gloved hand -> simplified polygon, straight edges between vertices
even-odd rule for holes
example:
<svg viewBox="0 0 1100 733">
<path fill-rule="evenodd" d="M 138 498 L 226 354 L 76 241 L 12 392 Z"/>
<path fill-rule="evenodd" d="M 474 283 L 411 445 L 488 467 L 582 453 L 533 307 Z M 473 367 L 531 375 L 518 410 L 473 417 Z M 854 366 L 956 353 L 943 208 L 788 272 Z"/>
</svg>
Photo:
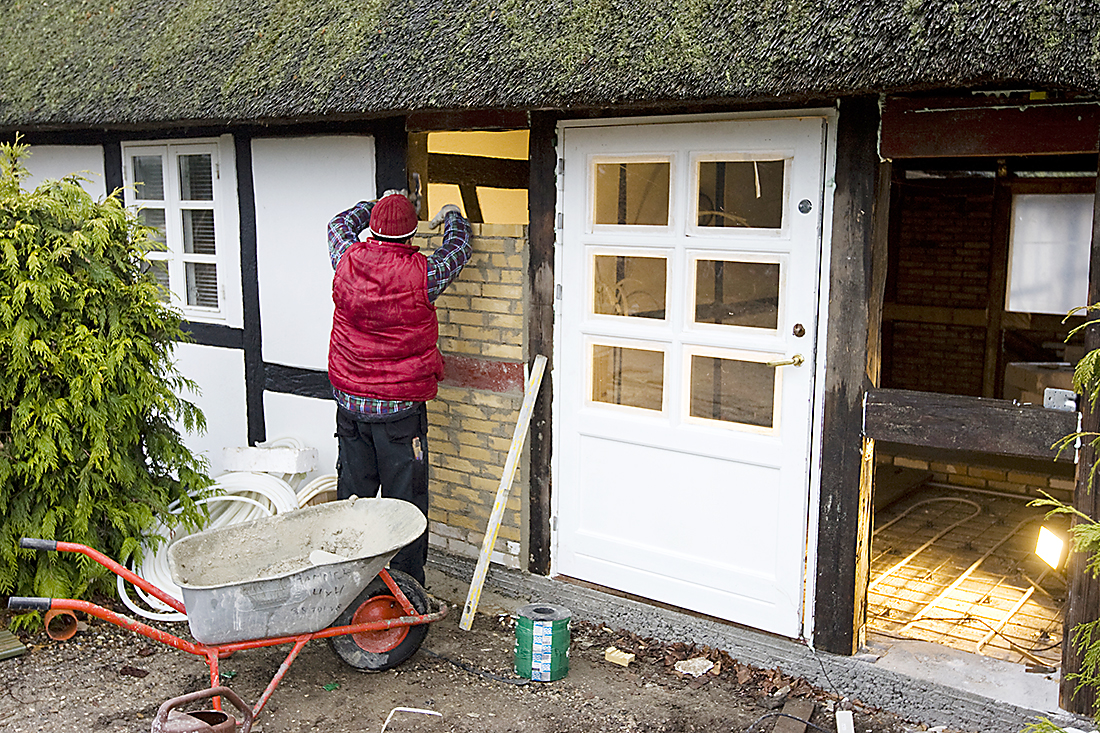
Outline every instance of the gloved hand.
<svg viewBox="0 0 1100 733">
<path fill-rule="evenodd" d="M 461 216 L 461 210 L 456 204 L 446 204 L 440 209 L 434 217 L 430 220 L 429 225 L 430 228 L 436 228 L 441 224 L 447 213 L 452 212 L 459 213 Z"/>
<path fill-rule="evenodd" d="M 391 195 L 398 194 L 404 195 L 408 198 L 408 191 L 405 189 L 387 189 L 379 198 L 379 200 L 386 197 Z"/>
</svg>

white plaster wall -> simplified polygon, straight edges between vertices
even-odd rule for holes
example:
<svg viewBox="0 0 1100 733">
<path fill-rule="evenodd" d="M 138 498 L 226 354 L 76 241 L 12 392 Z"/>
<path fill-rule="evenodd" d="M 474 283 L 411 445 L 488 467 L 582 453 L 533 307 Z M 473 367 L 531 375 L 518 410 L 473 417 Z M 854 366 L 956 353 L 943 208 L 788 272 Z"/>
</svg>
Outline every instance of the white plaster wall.
<svg viewBox="0 0 1100 733">
<path fill-rule="evenodd" d="M 264 404 L 266 432 L 269 441 L 284 438 L 297 438 L 308 448 L 315 448 L 318 453 L 318 464 L 316 469 L 308 474 L 302 484 L 324 475 L 334 474 L 337 455 L 337 441 L 334 436 L 336 407 L 334 401 L 311 398 L 288 394 L 264 391 Z"/>
<path fill-rule="evenodd" d="M 362 200 L 375 198 L 375 163 L 373 138 L 368 136 L 323 136 L 317 137 L 254 139 L 252 145 L 257 224 L 257 256 L 264 362 L 325 371 L 332 314 L 331 289 L 332 269 L 328 253 L 326 227 L 332 216 Z"/>
<path fill-rule="evenodd" d="M 223 449 L 227 447 L 242 447 L 248 445 L 247 413 L 244 368 L 244 354 L 243 350 L 192 344 L 178 344 L 175 350 L 176 365 L 182 374 L 197 383 L 201 391 L 200 395 L 186 394 L 182 396 L 198 405 L 205 415 L 207 426 L 206 434 L 184 433 L 185 443 L 192 451 L 204 454 L 209 461 L 210 476 L 217 476 L 224 472 Z"/>
<path fill-rule="evenodd" d="M 75 173 L 91 180 L 81 182 L 82 187 L 97 201 L 102 200 L 107 195 L 104 171 L 105 166 L 103 148 L 97 145 L 78 146 L 74 145 L 38 145 L 30 147 L 30 155 L 23 159 L 24 166 L 28 169 L 29 175 L 23 182 L 23 187 L 27 190 L 32 190 L 44 181 L 50 179 L 56 180 Z"/>
</svg>

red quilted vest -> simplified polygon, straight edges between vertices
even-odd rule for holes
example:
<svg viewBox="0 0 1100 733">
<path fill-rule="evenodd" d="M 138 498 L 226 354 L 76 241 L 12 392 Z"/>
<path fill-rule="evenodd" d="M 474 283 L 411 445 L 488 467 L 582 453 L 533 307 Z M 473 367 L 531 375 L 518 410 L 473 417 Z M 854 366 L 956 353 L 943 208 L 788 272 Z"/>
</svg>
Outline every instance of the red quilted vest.
<svg viewBox="0 0 1100 733">
<path fill-rule="evenodd" d="M 443 361 L 437 345 L 438 325 L 435 307 L 427 297 L 427 260 L 413 245 L 367 240 L 353 245 L 344 253 L 336 268 L 333 283 L 334 316 L 329 349 L 329 379 L 337 389 L 350 394 L 378 399 L 428 401 L 437 395 L 437 383 L 443 376 Z"/>
</svg>

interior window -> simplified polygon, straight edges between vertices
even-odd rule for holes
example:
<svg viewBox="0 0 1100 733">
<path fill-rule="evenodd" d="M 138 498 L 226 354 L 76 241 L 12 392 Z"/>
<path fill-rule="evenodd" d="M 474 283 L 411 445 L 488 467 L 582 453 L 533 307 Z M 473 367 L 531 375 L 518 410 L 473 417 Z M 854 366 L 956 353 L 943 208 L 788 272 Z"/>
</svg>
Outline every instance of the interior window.
<svg viewBox="0 0 1100 733">
<path fill-rule="evenodd" d="M 1009 277 L 1006 302 L 1007 311 L 1064 315 L 1072 309 L 1086 304 L 1088 284 L 1088 269 L 1081 264 L 1089 261 L 1094 196 L 1090 194 L 1018 194 L 1013 196 L 1012 225 L 1009 252 Z"/>
</svg>

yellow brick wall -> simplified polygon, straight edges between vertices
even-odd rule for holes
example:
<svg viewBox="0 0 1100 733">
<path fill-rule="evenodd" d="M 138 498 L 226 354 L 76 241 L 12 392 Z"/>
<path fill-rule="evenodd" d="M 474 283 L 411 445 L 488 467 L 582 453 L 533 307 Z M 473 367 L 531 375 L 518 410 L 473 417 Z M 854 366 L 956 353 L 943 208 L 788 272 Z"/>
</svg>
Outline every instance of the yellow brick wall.
<svg viewBox="0 0 1100 733">
<path fill-rule="evenodd" d="M 896 455 L 876 450 L 876 463 L 933 472 L 930 481 L 959 487 L 1018 494 L 1041 499 L 1041 491 L 1063 501 L 1071 502 L 1074 491 L 1074 479 L 1064 475 L 1065 471 L 1048 473 L 1040 469 L 1027 471 L 982 464 L 974 461 L 966 462 L 909 457 L 902 454 Z"/>
<path fill-rule="evenodd" d="M 455 554 L 478 557 L 522 402 L 522 391 L 500 392 L 441 384 L 437 398 L 428 405 L 429 420 L 430 480 L 429 541 L 433 547 Z M 458 278 L 436 301 L 440 330 L 439 346 L 445 357 L 450 354 L 496 361 L 525 362 L 525 295 L 527 264 L 525 225 L 472 224 L 473 255 Z M 493 561 L 511 567 L 526 567 L 525 509 L 527 500 L 527 461 L 522 460 L 515 477 L 494 548 Z M 428 254 L 441 244 L 441 236 L 422 223 L 417 243 Z"/>
</svg>

